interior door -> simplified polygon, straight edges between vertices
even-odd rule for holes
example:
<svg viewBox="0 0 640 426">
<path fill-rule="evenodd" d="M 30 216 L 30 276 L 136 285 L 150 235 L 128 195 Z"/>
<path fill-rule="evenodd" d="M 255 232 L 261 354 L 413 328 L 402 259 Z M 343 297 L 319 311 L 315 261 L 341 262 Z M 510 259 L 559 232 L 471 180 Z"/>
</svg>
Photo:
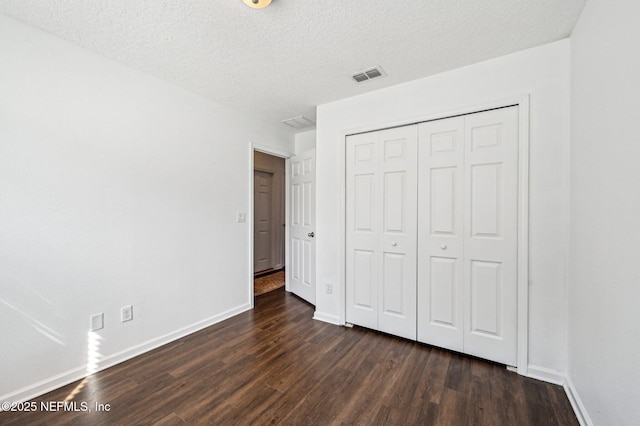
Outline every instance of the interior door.
<svg viewBox="0 0 640 426">
<path fill-rule="evenodd" d="M 272 266 L 271 252 L 272 232 L 272 194 L 273 174 L 264 171 L 254 170 L 254 273 L 269 270 Z"/>
<path fill-rule="evenodd" d="M 315 274 L 315 148 L 289 159 L 290 177 L 290 252 L 291 260 L 286 271 L 292 292 L 310 303 L 315 304 L 316 293 Z"/>
<path fill-rule="evenodd" d="M 515 366 L 517 359 L 517 252 L 518 136 L 518 107 L 510 107 L 465 116 L 465 197 L 464 222 L 465 226 L 464 253 L 465 308 L 464 347 L 466 353 L 510 365 Z"/>
<path fill-rule="evenodd" d="M 419 262 L 418 285 L 418 341 L 461 352 L 463 351 L 463 279 L 464 275 L 463 242 L 463 217 L 464 129 L 465 123 L 464 116 L 422 123 L 419 126 L 419 149 L 418 244 Z"/>
<path fill-rule="evenodd" d="M 346 322 L 378 330 L 379 262 L 380 253 L 379 235 L 381 231 L 381 218 L 379 186 L 379 135 L 376 131 L 347 137 L 346 144 Z"/>
<path fill-rule="evenodd" d="M 417 126 L 413 125 L 381 131 L 347 137 L 347 239 L 346 243 L 347 255 L 347 296 L 346 321 L 415 340 L 416 334 L 417 176 Z"/>
</svg>

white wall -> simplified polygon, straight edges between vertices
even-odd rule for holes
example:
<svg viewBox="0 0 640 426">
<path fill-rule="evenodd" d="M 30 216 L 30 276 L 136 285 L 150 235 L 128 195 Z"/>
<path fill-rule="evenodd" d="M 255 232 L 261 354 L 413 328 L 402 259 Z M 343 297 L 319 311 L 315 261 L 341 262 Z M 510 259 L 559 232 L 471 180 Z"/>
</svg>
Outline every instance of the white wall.
<svg viewBox="0 0 640 426">
<path fill-rule="evenodd" d="M 29 397 L 87 372 L 89 315 L 104 311 L 106 327 L 98 333 L 97 355 L 107 364 L 250 307 L 249 225 L 235 223 L 236 212 L 248 212 L 251 200 L 249 177 L 252 173 L 250 142 L 293 153 L 293 136 L 263 123 L 247 121 L 246 116 L 4 17 L 0 16 L 0 297 L 0 401 Z M 134 321 L 119 323 L 120 306 L 134 305 Z"/>
<path fill-rule="evenodd" d="M 332 103 L 319 106 L 317 133 L 317 295 L 316 318 L 339 323 L 344 321 L 344 254 L 341 249 L 343 239 L 341 221 L 344 216 L 344 135 L 354 129 L 370 129 L 426 117 L 440 113 L 531 93 L 530 135 L 530 300 L 529 361 L 532 373 L 549 375 L 553 379 L 562 380 L 558 372 L 566 372 L 568 219 L 569 95 L 569 41 L 565 40 L 438 75 Z M 325 282 L 334 282 L 333 294 L 324 294 Z"/>
<path fill-rule="evenodd" d="M 588 0 L 571 40 L 572 91 L 571 198 L 569 317 L 569 376 L 587 417 L 597 425 L 637 424 L 640 420 L 640 374 L 637 366 L 640 355 L 640 140 L 637 126 L 640 111 L 640 2 L 629 0 Z"/>
<path fill-rule="evenodd" d="M 300 154 L 308 150 L 312 149 L 316 147 L 316 130 L 308 130 L 310 131 L 300 132 L 295 134 L 295 151 L 296 155 Z"/>
</svg>

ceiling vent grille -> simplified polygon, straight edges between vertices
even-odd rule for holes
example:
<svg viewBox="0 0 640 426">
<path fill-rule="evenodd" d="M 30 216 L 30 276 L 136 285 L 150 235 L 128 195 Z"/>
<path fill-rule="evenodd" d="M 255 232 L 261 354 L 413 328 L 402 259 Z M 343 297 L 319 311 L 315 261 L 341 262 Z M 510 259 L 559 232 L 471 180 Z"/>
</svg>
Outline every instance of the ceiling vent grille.
<svg viewBox="0 0 640 426">
<path fill-rule="evenodd" d="M 283 120 L 282 123 L 296 129 L 300 129 L 313 126 L 315 125 L 315 122 L 303 116 L 298 116 L 285 120 Z"/>
<path fill-rule="evenodd" d="M 352 77 L 357 83 L 361 83 L 379 77 L 386 76 L 386 74 L 380 66 L 377 66 L 354 74 L 353 73 Z"/>
</svg>

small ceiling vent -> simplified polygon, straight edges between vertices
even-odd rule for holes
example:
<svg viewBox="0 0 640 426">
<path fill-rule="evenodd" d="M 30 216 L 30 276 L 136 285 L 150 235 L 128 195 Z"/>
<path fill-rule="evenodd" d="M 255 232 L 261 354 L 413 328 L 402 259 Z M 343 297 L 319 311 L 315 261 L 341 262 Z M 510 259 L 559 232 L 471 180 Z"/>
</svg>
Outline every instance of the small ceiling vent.
<svg viewBox="0 0 640 426">
<path fill-rule="evenodd" d="M 283 120 L 282 123 L 291 127 L 298 129 L 309 127 L 315 125 L 315 122 L 303 116 L 298 116 L 285 120 Z"/>
<path fill-rule="evenodd" d="M 376 78 L 381 77 L 386 75 L 385 71 L 379 66 L 378 66 L 359 72 L 352 75 L 352 78 L 358 83 L 364 82 Z"/>
</svg>

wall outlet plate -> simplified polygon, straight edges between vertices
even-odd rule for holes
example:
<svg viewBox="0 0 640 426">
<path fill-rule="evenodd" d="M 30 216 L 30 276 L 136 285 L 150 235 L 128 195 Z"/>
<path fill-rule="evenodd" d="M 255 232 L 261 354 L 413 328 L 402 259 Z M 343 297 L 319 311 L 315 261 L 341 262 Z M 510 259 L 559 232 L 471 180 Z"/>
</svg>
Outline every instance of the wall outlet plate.
<svg viewBox="0 0 640 426">
<path fill-rule="evenodd" d="M 332 294 L 332 283 L 326 283 L 325 286 L 325 292 L 328 294 Z"/>
</svg>

